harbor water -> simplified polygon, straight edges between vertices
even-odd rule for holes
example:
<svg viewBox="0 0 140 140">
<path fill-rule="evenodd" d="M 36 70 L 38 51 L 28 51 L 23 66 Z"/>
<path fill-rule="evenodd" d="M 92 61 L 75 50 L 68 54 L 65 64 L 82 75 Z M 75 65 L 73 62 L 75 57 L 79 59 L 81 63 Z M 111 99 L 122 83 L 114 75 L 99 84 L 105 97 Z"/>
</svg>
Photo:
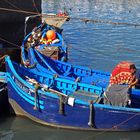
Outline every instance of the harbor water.
<svg viewBox="0 0 140 140">
<path fill-rule="evenodd" d="M 135 63 L 137 68 L 140 68 L 140 29 L 140 0 L 50 0 L 43 0 L 42 7 L 44 13 L 56 13 L 64 10 L 65 8 L 69 13 L 71 19 L 62 26 L 63 30 L 63 36 L 65 41 L 68 46 L 69 54 L 69 62 L 75 65 L 81 65 L 96 69 L 102 71 L 111 72 L 115 65 L 121 61 L 131 61 Z M 36 123 L 26 118 L 16 117 L 0 117 L 0 140 L 52 140 L 104 140 L 138 140 L 140 136 L 140 132 L 109 132 L 105 131 L 97 132 L 77 131 L 46 127 Z"/>
</svg>

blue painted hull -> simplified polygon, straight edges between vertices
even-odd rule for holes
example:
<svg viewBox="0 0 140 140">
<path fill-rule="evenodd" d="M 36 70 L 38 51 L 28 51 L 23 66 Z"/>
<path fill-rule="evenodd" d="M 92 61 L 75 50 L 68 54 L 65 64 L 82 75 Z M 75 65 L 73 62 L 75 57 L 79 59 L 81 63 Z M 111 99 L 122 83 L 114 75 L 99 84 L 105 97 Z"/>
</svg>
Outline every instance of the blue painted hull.
<svg viewBox="0 0 140 140">
<path fill-rule="evenodd" d="M 88 124 L 89 120 L 89 112 L 90 112 L 88 104 L 86 105 L 79 104 L 75 104 L 74 107 L 68 106 L 70 105 L 65 105 L 65 114 L 63 115 L 59 113 L 59 100 L 57 96 L 56 98 L 47 96 L 45 97 L 39 97 L 40 101 L 44 101 L 42 105 L 38 106 L 38 110 L 34 110 L 34 105 L 28 102 L 30 101 L 27 101 L 32 99 L 28 98 L 28 100 L 27 100 L 21 96 L 24 96 L 29 93 L 23 93 L 19 90 L 20 91 L 15 90 L 11 84 L 8 84 L 9 94 L 9 98 L 15 101 L 25 113 L 24 115 L 28 116 L 26 117 L 31 117 L 32 119 L 43 124 L 59 127 L 66 128 L 74 129 L 78 129 L 83 130 L 81 129 L 90 130 L 103 130 L 118 131 L 139 130 L 140 128 L 140 119 L 139 112 L 114 109 L 112 108 L 98 107 L 96 104 L 94 107 L 94 123 L 95 127 L 91 128 Z"/>
<path fill-rule="evenodd" d="M 37 55 L 38 52 L 31 48 L 28 52 L 29 57 L 32 63 L 37 63 L 36 67 L 33 69 L 30 70 L 35 72 L 39 71 L 42 75 L 45 74 L 50 74 L 52 75 L 57 74 L 59 78 L 68 79 L 72 81 L 76 81 L 77 80 L 75 79 L 80 77 L 80 81 L 78 83 L 86 84 L 90 86 L 94 86 L 102 88 L 102 91 L 105 91 L 107 86 L 108 86 L 109 82 L 110 75 L 111 74 L 100 71 L 99 71 L 92 69 L 91 69 L 84 67 L 78 66 L 74 66 L 69 63 L 61 62 L 62 61 L 57 61 L 50 59 L 46 57 L 40 56 L 39 58 L 39 54 Z M 140 105 L 140 90 L 138 89 L 132 89 L 130 92 L 131 96 L 132 106 L 135 107 L 139 107 Z M 84 89 L 82 88 L 81 88 L 82 90 Z M 88 91 L 90 91 L 89 89 Z"/>
<path fill-rule="evenodd" d="M 6 62 L 7 70 L 6 75 L 7 75 L 6 79 L 8 88 L 8 92 L 9 100 L 13 109 L 17 115 L 23 115 L 37 122 L 42 124 L 56 127 L 73 129 L 84 130 L 95 130 L 102 131 L 100 130 L 115 131 L 129 131 L 140 130 L 140 110 L 139 108 L 117 107 L 106 105 L 103 104 L 102 101 L 98 103 L 93 103 L 89 102 L 94 99 L 90 97 L 90 100 L 84 100 L 89 96 L 88 92 L 84 99 L 80 98 L 75 98 L 74 102 L 74 106 L 70 106 L 66 101 L 64 105 L 62 110 L 62 105 L 60 102 L 62 96 L 65 97 L 65 96 L 70 97 L 63 93 L 59 94 L 54 90 L 51 91 L 49 90 L 45 92 L 42 89 L 38 90 L 37 98 L 35 98 L 35 88 L 23 79 L 25 75 L 22 74 L 22 78 L 18 75 L 8 57 L 6 57 Z M 33 107 L 37 107 L 36 109 Z M 81 93 L 76 93 L 79 94 Z"/>
</svg>

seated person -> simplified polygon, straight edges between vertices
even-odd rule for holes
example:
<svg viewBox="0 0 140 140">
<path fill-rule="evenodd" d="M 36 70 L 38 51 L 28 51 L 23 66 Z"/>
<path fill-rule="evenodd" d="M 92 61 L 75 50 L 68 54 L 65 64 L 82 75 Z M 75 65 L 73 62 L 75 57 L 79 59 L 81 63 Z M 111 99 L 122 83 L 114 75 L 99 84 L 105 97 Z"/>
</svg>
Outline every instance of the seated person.
<svg viewBox="0 0 140 140">
<path fill-rule="evenodd" d="M 140 69 L 136 69 L 136 81 L 137 79 L 135 86 L 135 88 L 140 89 Z"/>
<path fill-rule="evenodd" d="M 133 88 L 138 82 L 138 79 L 136 75 L 136 70 L 137 70 L 134 64 L 130 62 L 122 61 L 124 62 L 120 62 L 113 70 L 110 77 L 109 85 L 107 89 L 104 94 L 105 97 L 104 102 L 105 104 L 109 104 L 117 106 L 125 106 L 129 104 L 130 106 L 131 102 L 128 92 L 129 94 L 129 88 Z"/>
<path fill-rule="evenodd" d="M 120 62 L 113 70 L 111 74 L 110 79 L 109 85 L 117 84 L 120 85 L 125 84 L 130 86 L 128 87 L 132 87 L 135 86 L 138 82 L 138 80 L 136 76 L 136 70 L 137 70 L 134 64 L 130 62 L 124 61 L 122 62 Z"/>
</svg>

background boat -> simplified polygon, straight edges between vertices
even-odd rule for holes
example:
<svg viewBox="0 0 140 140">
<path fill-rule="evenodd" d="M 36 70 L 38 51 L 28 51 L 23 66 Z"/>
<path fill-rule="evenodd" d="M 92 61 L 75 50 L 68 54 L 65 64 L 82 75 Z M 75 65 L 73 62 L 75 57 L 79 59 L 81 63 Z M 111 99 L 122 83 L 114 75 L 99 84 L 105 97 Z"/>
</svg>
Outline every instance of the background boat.
<svg viewBox="0 0 140 140">
<path fill-rule="evenodd" d="M 31 47 L 34 48 L 38 49 L 38 51 L 47 56 L 53 59 L 64 61 L 67 61 L 67 47 L 63 39 L 62 34 L 62 30 L 49 25 L 45 22 L 39 25 L 39 26 L 34 28 L 24 39 L 22 43 L 21 49 L 24 51 L 24 49 L 27 50 Z M 23 60 L 24 61 L 26 61 L 24 57 Z M 48 37 L 49 35 L 49 39 Z"/>
<path fill-rule="evenodd" d="M 69 15 L 64 13 L 52 14 L 54 13 L 50 14 L 52 13 L 48 14 L 42 14 L 42 22 L 44 22 L 44 21 L 49 25 L 54 26 L 60 28 L 61 28 L 61 27 L 64 23 L 70 19 Z"/>
</svg>

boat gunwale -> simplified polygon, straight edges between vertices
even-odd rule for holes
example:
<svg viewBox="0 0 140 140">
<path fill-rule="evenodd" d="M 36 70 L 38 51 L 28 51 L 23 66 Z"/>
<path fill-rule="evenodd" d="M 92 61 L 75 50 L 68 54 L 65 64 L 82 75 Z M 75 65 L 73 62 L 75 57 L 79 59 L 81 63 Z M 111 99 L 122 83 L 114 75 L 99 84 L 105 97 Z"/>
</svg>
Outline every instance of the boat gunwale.
<svg viewBox="0 0 140 140">
<path fill-rule="evenodd" d="M 111 110 L 109 109 L 113 110 L 117 110 L 118 112 L 123 111 L 131 113 L 131 112 L 135 113 L 134 112 L 138 113 L 138 115 L 140 115 L 139 112 L 140 114 L 140 109 L 136 108 L 121 107 L 113 106 L 102 104 L 97 103 L 93 103 L 94 106 L 101 109 L 106 109 Z M 22 79 L 16 72 L 13 66 L 12 67 L 12 63 L 9 56 L 8 55 L 5 59 L 7 63 L 8 61 L 8 64 L 15 75 L 18 79 L 26 85 L 26 84 L 32 89 L 34 89 L 34 87 L 27 82 Z M 83 105 L 89 106 L 89 103 L 85 102 L 80 100 L 81 101 L 76 100 L 75 103 L 79 104 L 80 106 L 80 104 Z M 40 90 L 39 89 L 39 93 L 42 93 L 40 94 L 44 93 L 46 96 L 46 92 L 44 92 Z M 50 93 L 49 91 L 47 95 L 50 95 Z"/>
</svg>

